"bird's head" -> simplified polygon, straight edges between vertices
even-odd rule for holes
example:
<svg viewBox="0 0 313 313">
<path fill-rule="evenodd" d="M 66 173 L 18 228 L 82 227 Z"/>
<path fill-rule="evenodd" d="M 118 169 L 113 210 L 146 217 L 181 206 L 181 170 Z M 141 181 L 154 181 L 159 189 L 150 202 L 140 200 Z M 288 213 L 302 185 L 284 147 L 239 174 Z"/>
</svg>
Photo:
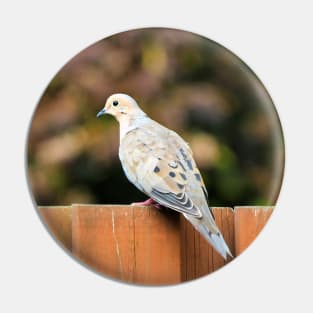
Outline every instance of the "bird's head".
<svg viewBox="0 0 313 313">
<path fill-rule="evenodd" d="M 139 107 L 136 101 L 131 97 L 126 94 L 118 93 L 119 94 L 114 94 L 109 97 L 106 102 L 104 107 L 97 115 L 97 118 L 105 114 L 109 114 L 115 117 L 120 123 L 127 120 L 134 119 L 138 116 L 146 115 Z"/>
</svg>

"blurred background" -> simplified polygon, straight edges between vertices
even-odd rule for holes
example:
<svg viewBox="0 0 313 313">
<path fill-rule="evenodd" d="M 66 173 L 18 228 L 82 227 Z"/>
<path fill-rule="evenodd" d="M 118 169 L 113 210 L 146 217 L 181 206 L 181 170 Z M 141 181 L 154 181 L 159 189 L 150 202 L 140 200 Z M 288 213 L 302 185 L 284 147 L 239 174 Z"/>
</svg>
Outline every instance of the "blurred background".
<svg viewBox="0 0 313 313">
<path fill-rule="evenodd" d="M 283 139 L 279 120 L 271 99 L 258 79 L 245 64 L 228 50 L 214 42 L 192 33 L 169 29 L 150 28 L 130 31 L 118 34 L 100 41 L 84 50 L 67 63 L 56 75 L 45 90 L 39 102 L 30 125 L 27 152 L 28 179 L 37 205 L 65 205 L 75 203 L 113 204 L 137 202 L 147 198 L 125 178 L 118 157 L 119 135 L 118 123 L 110 115 L 97 120 L 96 114 L 103 108 L 106 98 L 113 93 L 122 92 L 131 95 L 149 116 L 180 134 L 190 145 L 208 190 L 211 206 L 258 205 L 274 205 L 279 193 L 284 167 L 284 152 Z"/>
</svg>

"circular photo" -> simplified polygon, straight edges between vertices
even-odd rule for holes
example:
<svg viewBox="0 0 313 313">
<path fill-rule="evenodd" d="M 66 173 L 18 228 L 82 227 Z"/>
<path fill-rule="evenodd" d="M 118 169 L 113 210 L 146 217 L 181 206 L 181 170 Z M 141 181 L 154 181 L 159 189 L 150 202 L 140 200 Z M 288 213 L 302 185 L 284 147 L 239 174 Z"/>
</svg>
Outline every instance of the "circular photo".
<svg viewBox="0 0 313 313">
<path fill-rule="evenodd" d="M 53 78 L 41 96 L 30 124 L 27 145 L 26 170 L 31 193 L 40 218 L 52 236 L 68 254 L 87 268 L 107 278 L 138 285 L 170 285 L 189 281 L 209 274 L 221 268 L 239 256 L 256 238 L 272 213 L 280 190 L 284 168 L 284 145 L 281 125 L 273 103 L 263 84 L 245 63 L 227 49 L 213 41 L 193 33 L 169 28 L 146 28 L 119 33 L 99 41 L 73 57 Z"/>
</svg>

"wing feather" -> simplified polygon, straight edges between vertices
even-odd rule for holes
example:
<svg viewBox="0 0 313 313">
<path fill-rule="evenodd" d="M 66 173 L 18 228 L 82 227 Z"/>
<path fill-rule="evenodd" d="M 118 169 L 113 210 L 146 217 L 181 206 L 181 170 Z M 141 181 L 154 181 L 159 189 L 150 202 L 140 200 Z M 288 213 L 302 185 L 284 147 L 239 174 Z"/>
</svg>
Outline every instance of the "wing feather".
<svg viewBox="0 0 313 313">
<path fill-rule="evenodd" d="M 201 180 L 197 179 L 196 173 L 200 174 L 193 159 L 191 150 L 187 144 L 183 141 L 178 142 L 176 133 L 167 130 L 167 134 L 166 139 L 167 145 L 165 145 L 163 140 L 156 136 L 155 132 L 150 132 L 146 130 L 137 129 L 125 135 L 120 150 L 120 156 L 124 170 L 128 178 L 141 190 L 160 204 L 182 213 L 188 214 L 195 217 L 202 218 L 202 212 L 194 202 L 191 195 L 188 191 L 188 185 L 191 181 L 199 187 L 195 189 L 201 190 L 203 182 L 200 175 Z"/>
</svg>

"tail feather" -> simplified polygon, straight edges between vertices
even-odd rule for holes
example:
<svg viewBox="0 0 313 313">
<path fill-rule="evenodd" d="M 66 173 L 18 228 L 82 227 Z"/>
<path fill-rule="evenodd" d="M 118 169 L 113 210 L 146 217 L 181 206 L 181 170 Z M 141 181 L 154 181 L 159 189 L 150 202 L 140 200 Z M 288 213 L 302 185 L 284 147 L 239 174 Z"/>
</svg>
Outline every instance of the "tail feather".
<svg viewBox="0 0 313 313">
<path fill-rule="evenodd" d="M 233 256 L 229 249 L 229 248 L 222 235 L 219 231 L 215 233 L 211 232 L 206 226 L 205 224 L 199 224 L 197 228 L 198 230 L 205 238 L 215 249 L 226 261 L 228 255 L 233 258 Z"/>
</svg>

